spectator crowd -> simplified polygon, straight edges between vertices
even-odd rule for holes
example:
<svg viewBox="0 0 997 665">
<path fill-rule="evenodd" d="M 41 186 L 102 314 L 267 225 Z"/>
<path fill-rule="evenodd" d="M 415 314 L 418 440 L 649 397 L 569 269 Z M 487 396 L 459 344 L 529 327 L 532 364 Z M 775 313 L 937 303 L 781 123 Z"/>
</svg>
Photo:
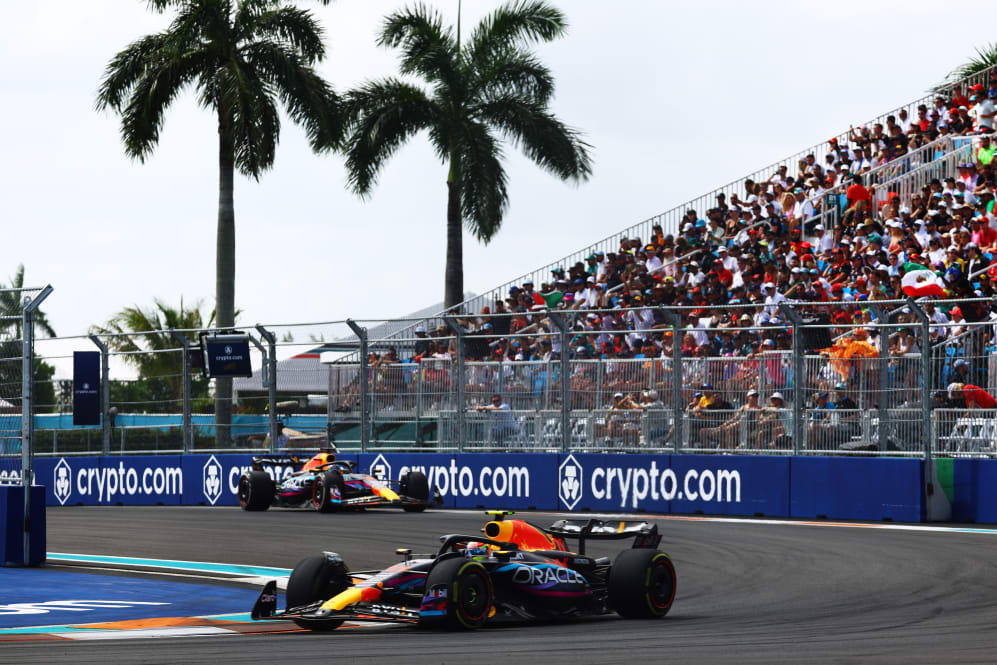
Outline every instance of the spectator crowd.
<svg viewBox="0 0 997 665">
<path fill-rule="evenodd" d="M 958 337 L 974 325 L 997 320 L 993 299 L 997 274 L 997 217 L 994 210 L 997 172 L 993 139 L 997 76 L 987 85 L 958 88 L 917 109 L 913 118 L 903 109 L 882 124 L 851 129 L 846 139 L 831 139 L 823 163 L 811 154 L 794 166 L 782 165 L 765 181 L 745 180 L 742 194 L 719 195 L 709 210 L 689 209 L 674 234 L 655 225 L 649 237 L 623 237 L 612 251 L 597 251 L 574 265 L 556 267 L 542 284 L 526 280 L 478 312 L 457 314 L 465 332 L 465 359 L 509 362 L 554 359 L 567 352 L 572 359 L 670 359 L 677 344 L 683 358 L 763 358 L 765 353 L 791 350 L 791 326 L 779 304 L 793 301 L 795 310 L 826 323 L 825 348 L 809 347 L 837 359 L 855 344 L 867 344 L 862 356 L 872 358 L 885 343 L 895 360 L 919 351 L 916 339 L 904 325 L 919 321 L 910 309 L 899 309 L 889 322 L 900 326 L 889 339 L 880 340 L 875 328 L 876 314 L 869 305 L 914 294 L 905 287 L 905 276 L 922 270 L 939 289 L 920 301 L 934 324 L 932 344 Z M 935 142 L 941 152 L 970 142 L 966 160 L 915 190 L 877 184 L 876 168 L 897 164 Z M 859 388 L 853 371 L 807 377 L 818 391 L 808 396 L 815 411 L 834 409 L 835 394 L 855 405 L 848 393 Z M 450 329 L 417 329 L 413 361 L 453 356 Z M 981 341 L 962 346 L 963 363 L 969 360 L 971 376 L 959 385 L 986 385 L 979 375 L 994 332 L 988 325 Z M 705 420 L 694 434 L 705 443 L 727 440 L 733 429 L 726 416 Z M 724 403 L 724 411 L 758 408 L 759 395 L 746 382 L 734 403 Z M 548 311 L 562 312 L 571 328 L 569 348 L 563 349 Z M 764 440 L 773 441 L 786 434 L 779 419 L 760 413 Z M 916 386 L 921 374 L 906 366 L 895 371 L 902 388 Z M 645 392 L 623 390 L 618 398 L 637 406 L 649 400 Z M 941 388 L 957 376 L 950 362 L 936 376 Z M 675 341 L 668 312 L 680 312 L 682 335 Z M 709 377 L 686 376 L 683 383 L 691 391 L 707 383 Z M 701 390 L 688 411 L 706 409 Z M 809 424 L 819 437 L 826 428 L 819 417 Z M 769 394 L 762 399 L 769 408 L 777 401 Z M 778 391 L 789 384 L 778 380 L 771 383 Z M 373 362 L 398 362 L 396 355 Z M 931 152 L 928 162 L 943 153 Z"/>
</svg>

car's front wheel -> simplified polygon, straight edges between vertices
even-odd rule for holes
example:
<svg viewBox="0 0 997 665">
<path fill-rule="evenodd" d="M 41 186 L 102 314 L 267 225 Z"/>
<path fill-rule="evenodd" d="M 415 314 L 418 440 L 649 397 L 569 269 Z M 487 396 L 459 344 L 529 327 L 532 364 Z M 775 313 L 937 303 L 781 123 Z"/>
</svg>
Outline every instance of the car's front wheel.
<svg viewBox="0 0 997 665">
<path fill-rule="evenodd" d="M 316 476 L 313 483 L 313 504 L 318 511 L 324 513 L 333 512 L 339 509 L 345 492 L 345 482 L 339 470 L 329 470 Z"/>
<path fill-rule="evenodd" d="M 610 572 L 608 583 L 609 600 L 611 608 L 622 616 L 629 618 L 656 618 L 664 616 L 670 609 L 674 599 L 676 587 L 676 576 L 674 566 L 667 554 L 653 549 L 631 549 L 622 551 L 616 558 Z"/>
<path fill-rule="evenodd" d="M 451 558 L 438 563 L 429 573 L 425 586 L 423 604 L 420 614 L 420 624 L 428 626 L 439 625 L 454 630 L 475 629 L 483 625 L 492 610 L 493 602 L 493 586 L 488 571 L 480 562 L 462 558 Z"/>
<path fill-rule="evenodd" d="M 428 480 L 424 473 L 417 471 L 410 471 L 401 478 L 399 485 L 399 495 L 420 501 L 420 504 L 407 504 L 402 507 L 407 512 L 420 512 L 424 511 L 429 501 L 430 494 Z"/>
<path fill-rule="evenodd" d="M 268 509 L 273 501 L 276 486 L 269 474 L 260 470 L 252 470 L 240 477 L 238 489 L 238 500 L 242 509 L 249 511 L 264 511 Z"/>
<path fill-rule="evenodd" d="M 288 581 L 285 593 L 288 609 L 299 607 L 330 599 L 348 587 L 350 583 L 347 566 L 338 556 L 332 559 L 325 555 L 306 557 L 295 566 Z M 324 631 L 333 630 L 343 623 L 344 619 L 310 620 L 294 619 L 295 623 L 304 628 L 316 631 Z"/>
</svg>

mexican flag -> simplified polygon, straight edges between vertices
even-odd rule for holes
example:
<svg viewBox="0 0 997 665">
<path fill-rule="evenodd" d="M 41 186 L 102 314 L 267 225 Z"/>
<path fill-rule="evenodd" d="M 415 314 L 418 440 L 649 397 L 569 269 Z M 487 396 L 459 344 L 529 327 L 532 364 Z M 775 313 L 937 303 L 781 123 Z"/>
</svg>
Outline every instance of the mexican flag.
<svg viewBox="0 0 997 665">
<path fill-rule="evenodd" d="M 947 295 L 942 281 L 934 272 L 922 265 L 908 262 L 904 265 L 905 273 L 901 282 L 903 294 L 911 297 L 930 296 L 944 297 Z"/>
</svg>

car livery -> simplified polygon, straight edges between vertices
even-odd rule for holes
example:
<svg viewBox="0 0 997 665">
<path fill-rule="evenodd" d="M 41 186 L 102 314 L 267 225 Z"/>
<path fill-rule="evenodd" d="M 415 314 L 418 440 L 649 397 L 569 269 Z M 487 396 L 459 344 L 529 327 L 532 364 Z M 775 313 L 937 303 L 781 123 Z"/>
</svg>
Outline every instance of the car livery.
<svg viewBox="0 0 997 665">
<path fill-rule="evenodd" d="M 334 629 L 347 620 L 383 621 L 436 626 L 454 629 L 474 629 L 490 622 L 540 620 L 613 613 L 632 618 L 659 618 L 668 613 L 675 597 L 676 577 L 671 559 L 657 548 L 661 539 L 656 526 L 643 522 L 605 522 L 598 520 L 561 520 L 546 529 L 518 519 L 504 519 L 508 512 L 492 511 L 496 518 L 484 524 L 484 537 L 456 534 L 442 536 L 440 549 L 434 554 L 414 555 L 407 548 L 396 551 L 404 560 L 380 571 L 351 572 L 337 553 L 327 552 L 304 559 L 293 570 L 286 588 L 287 610 L 278 612 L 275 580 L 267 583 L 251 613 L 254 620 L 291 620 L 305 628 L 318 631 Z M 633 539 L 632 548 L 619 552 L 615 559 L 585 555 L 586 540 Z M 570 551 L 565 544 L 570 537 L 578 540 L 577 552 Z"/>
<path fill-rule="evenodd" d="M 238 488 L 239 504 L 246 511 L 263 511 L 272 506 L 293 507 L 313 507 L 320 512 L 330 512 L 374 506 L 398 506 L 409 512 L 421 512 L 431 504 L 442 505 L 442 498 L 436 488 L 430 488 L 425 475 L 417 471 L 408 472 L 400 480 L 378 479 L 370 475 L 357 472 L 355 462 L 337 460 L 334 451 L 324 451 L 314 455 L 302 464 L 298 456 L 259 456 L 253 458 L 251 469 L 240 477 Z M 301 467 L 278 484 L 264 469 L 264 465 Z"/>
</svg>

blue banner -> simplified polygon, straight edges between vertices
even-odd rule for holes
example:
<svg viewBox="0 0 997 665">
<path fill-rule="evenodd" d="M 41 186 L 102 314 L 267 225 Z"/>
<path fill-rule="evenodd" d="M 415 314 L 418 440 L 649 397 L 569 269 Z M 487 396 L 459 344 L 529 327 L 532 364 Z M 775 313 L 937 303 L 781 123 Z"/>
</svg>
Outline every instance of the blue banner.
<svg viewBox="0 0 997 665">
<path fill-rule="evenodd" d="M 680 489 L 680 483 L 671 470 L 671 455 L 577 453 L 559 456 L 556 480 L 558 495 L 558 507 L 563 510 L 583 510 L 621 512 L 645 511 L 652 512 L 669 512 L 671 501 Z"/>
<path fill-rule="evenodd" d="M 100 425 L 101 419 L 100 388 L 101 384 L 100 367 L 100 351 L 74 351 L 73 356 L 73 425 L 78 426 L 87 426 Z"/>
<path fill-rule="evenodd" d="M 445 507 L 582 511 L 785 516 L 814 518 L 921 521 L 923 508 L 922 463 L 916 459 L 727 456 L 723 455 L 452 453 L 412 453 L 343 454 L 339 458 L 358 461 L 358 471 L 380 478 L 397 480 L 410 471 L 421 471 L 441 493 Z M 239 477 L 250 468 L 253 454 L 194 454 L 190 455 L 35 458 L 36 483 L 45 484 L 47 505 L 175 504 L 236 506 Z M 955 512 L 963 520 L 997 522 L 997 460 L 957 460 L 954 472 Z M 294 472 L 292 466 L 266 469 L 278 483 Z"/>
<path fill-rule="evenodd" d="M 675 513 L 691 513 L 760 516 L 785 516 L 789 514 L 790 483 L 790 463 L 787 457 L 676 455 L 671 458 L 671 469 L 678 485 L 670 510 Z"/>
<path fill-rule="evenodd" d="M 790 463 L 790 473 L 792 480 L 790 507 L 791 517 L 863 520 L 890 520 L 916 522 L 923 520 L 923 480 L 922 461 L 918 459 L 804 457 L 793 457 Z"/>
<path fill-rule="evenodd" d="M 243 335 L 226 336 L 221 335 L 216 338 L 204 338 L 204 354 L 206 372 L 209 378 L 224 377 L 252 377 L 249 343 Z"/>
<path fill-rule="evenodd" d="M 30 488 L 31 505 L 29 511 L 29 558 L 25 560 L 24 552 L 25 524 L 25 488 L 21 486 L 0 486 L 0 566 L 10 565 L 15 566 L 31 565 L 36 567 L 46 560 L 46 533 L 45 488 L 36 484 Z M 10 594 L 5 587 L 5 596 Z"/>
<path fill-rule="evenodd" d="M 997 523 L 997 460 L 975 459 L 954 459 L 953 464 L 953 480 L 952 497 L 953 520 L 959 522 Z"/>
</svg>

